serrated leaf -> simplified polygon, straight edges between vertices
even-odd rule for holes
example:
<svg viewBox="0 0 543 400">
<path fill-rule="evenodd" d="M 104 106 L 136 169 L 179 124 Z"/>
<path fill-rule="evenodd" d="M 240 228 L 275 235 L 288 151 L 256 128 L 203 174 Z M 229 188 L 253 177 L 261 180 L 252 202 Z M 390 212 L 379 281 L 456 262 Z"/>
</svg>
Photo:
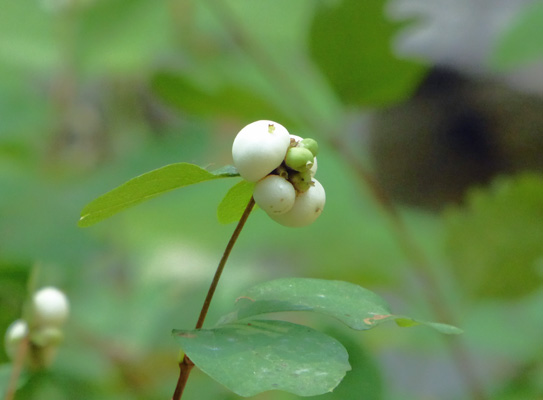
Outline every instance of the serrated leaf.
<svg viewBox="0 0 543 400">
<path fill-rule="evenodd" d="M 539 288 L 543 280 L 538 266 L 543 258 L 543 177 L 536 175 L 525 175 L 516 178 L 500 179 L 494 182 L 490 188 L 473 190 L 468 197 L 464 207 L 451 208 L 445 213 L 447 253 L 455 273 L 466 295 L 473 297 L 489 297 L 506 298 L 523 296 Z"/>
<path fill-rule="evenodd" d="M 339 342 L 331 337 L 307 327 L 283 321 L 253 320 L 249 322 L 229 324 L 213 329 L 191 330 L 187 331 L 179 330 L 174 331 L 175 338 L 184 351 L 201 370 L 240 396 L 248 397 L 270 390 L 282 390 L 302 396 L 318 395 L 332 391 L 339 383 L 350 368 L 347 351 Z"/>
<path fill-rule="evenodd" d="M 350 104 L 369 106 L 382 106 L 403 100 L 418 86 L 426 71 L 424 66 L 396 58 L 391 51 L 390 41 L 396 29 L 396 25 L 385 19 L 383 12 L 385 0 L 362 1 L 358 0 L 343 0 L 332 5 L 325 4 L 318 9 L 311 26 L 310 37 L 310 50 L 313 58 L 343 100 Z"/>
<path fill-rule="evenodd" d="M 242 180 L 232 187 L 230 188 L 218 207 L 217 214 L 219 222 L 223 224 L 228 224 L 234 222 L 239 221 L 252 196 L 255 184 L 244 180 Z"/>
<path fill-rule="evenodd" d="M 334 317 L 353 329 L 360 330 L 370 329 L 388 321 L 399 319 L 409 321 L 414 325 L 423 324 L 444 333 L 461 333 L 460 329 L 452 327 L 447 331 L 447 325 L 416 320 L 409 317 L 392 314 L 386 302 L 376 294 L 360 286 L 348 282 L 306 278 L 283 278 L 262 283 L 248 290 L 237 300 L 236 305 L 237 310 L 221 319 L 220 323 L 226 323 L 268 313 L 291 311 L 309 311 L 316 312 Z"/>
<path fill-rule="evenodd" d="M 118 187 L 97 198 L 83 208 L 79 222 L 80 227 L 90 226 L 125 209 L 160 195 L 171 190 L 205 181 L 228 177 L 237 176 L 236 172 L 230 167 L 210 172 L 196 165 L 187 163 L 178 163 L 165 166 L 146 173 L 130 180 Z"/>
<path fill-rule="evenodd" d="M 522 11 L 510 27 L 504 31 L 502 35 L 499 39 L 491 61 L 496 68 L 504 70 L 513 68 L 528 62 L 543 58 L 543 3 L 539 2 L 535 2 L 532 4 L 528 4 Z"/>
</svg>

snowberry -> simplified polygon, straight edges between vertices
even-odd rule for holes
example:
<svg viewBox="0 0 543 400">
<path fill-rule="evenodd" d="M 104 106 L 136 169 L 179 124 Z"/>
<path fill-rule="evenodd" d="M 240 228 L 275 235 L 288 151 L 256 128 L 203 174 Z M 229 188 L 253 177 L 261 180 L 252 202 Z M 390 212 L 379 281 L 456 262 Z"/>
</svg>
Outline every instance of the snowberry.
<svg viewBox="0 0 543 400">
<path fill-rule="evenodd" d="M 306 192 L 300 193 L 297 196 L 293 207 L 286 213 L 278 215 L 269 214 L 272 219 L 285 226 L 292 227 L 301 227 L 309 225 L 313 223 L 321 213 L 325 204 L 325 192 L 323 187 L 317 180 L 313 179 L 313 185 Z"/>
<path fill-rule="evenodd" d="M 27 336 L 29 331 L 27 323 L 23 320 L 19 319 L 10 324 L 5 334 L 5 339 L 4 344 L 6 353 L 10 359 L 14 359 L 16 355 L 18 347 L 21 341 Z"/>
<path fill-rule="evenodd" d="M 287 130 L 281 124 L 271 121 L 265 120 L 261 120 L 252 123 L 244 127 L 237 135 L 233 142 L 232 153 L 234 164 L 243 179 L 252 182 L 256 182 L 263 178 L 274 170 L 282 163 L 290 144 L 290 136 Z"/>
<path fill-rule="evenodd" d="M 256 184 L 253 195 L 256 203 L 260 207 L 266 212 L 271 215 L 279 215 L 288 212 L 294 205 L 296 196 L 296 192 L 292 184 L 284 178 L 278 175 L 270 175 L 261 180 Z"/>
<path fill-rule="evenodd" d="M 66 319 L 69 312 L 69 304 L 67 298 L 63 292 L 53 287 L 47 287 L 41 289 L 34 294 L 32 302 L 34 321 L 37 325 L 46 326 L 60 326 Z"/>
</svg>

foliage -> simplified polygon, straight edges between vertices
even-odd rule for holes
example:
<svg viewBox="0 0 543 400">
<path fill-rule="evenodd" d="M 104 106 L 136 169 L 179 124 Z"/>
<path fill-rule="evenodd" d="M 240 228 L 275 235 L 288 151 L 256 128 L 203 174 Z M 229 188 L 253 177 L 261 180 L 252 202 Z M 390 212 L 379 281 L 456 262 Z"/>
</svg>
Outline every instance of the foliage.
<svg viewBox="0 0 543 400">
<path fill-rule="evenodd" d="M 539 60 L 543 57 L 543 5 L 539 2 L 534 2 L 531 4 L 527 4 L 515 21 L 501 36 L 494 51 L 492 58 L 492 63 L 499 69 L 510 70 L 516 67 Z"/>
<path fill-rule="evenodd" d="M 541 273 L 538 266 L 543 256 L 541 245 L 543 238 L 540 222 L 543 217 L 541 206 L 543 199 L 543 180 L 538 175 L 525 175 L 515 179 L 505 178 L 495 182 L 491 189 L 475 190 L 468 196 L 467 206 L 462 209 L 451 209 L 447 214 L 447 235 L 448 251 L 454 268 L 466 293 L 473 296 L 490 297 L 516 297 L 523 296 L 539 288 L 541 284 Z"/>
<path fill-rule="evenodd" d="M 426 72 L 426 66 L 395 58 L 389 42 L 397 27 L 382 16 L 385 1 L 305 0 L 146 1 L 142 0 L 0 0 L 0 277 L 1 331 L 23 314 L 23 305 L 35 286 L 61 286 L 73 307 L 56 360 L 47 371 L 26 371 L 16 399 L 170 399 L 179 348 L 203 356 L 197 363 L 226 386 L 233 386 L 216 367 L 230 364 L 206 361 L 205 346 L 192 345 L 191 332 L 205 338 L 248 331 L 260 346 L 283 336 L 269 336 L 277 328 L 291 330 L 293 343 L 308 335 L 329 350 L 335 379 L 316 386 L 284 380 L 288 390 L 328 390 L 351 367 L 338 387 L 318 399 L 418 400 L 422 398 L 469 399 L 465 383 L 454 368 L 448 341 L 438 330 L 459 333 L 452 327 L 410 319 L 403 314 L 458 324 L 465 332 L 453 342 L 465 344 L 475 372 L 489 399 L 534 399 L 543 396 L 541 328 L 541 177 L 535 174 L 498 180 L 494 186 L 474 189 L 464 203 L 440 213 L 402 207 L 397 209 L 410 241 L 420 252 L 404 252 L 406 237 L 397 237 L 397 228 L 341 150 L 346 148 L 371 168 L 364 124 L 367 108 L 385 107 L 408 98 Z M 271 223 L 263 212 L 254 210 L 231 256 L 207 319 L 214 322 L 226 315 L 230 322 L 167 338 L 172 327 L 193 327 L 214 267 L 234 226 L 228 224 L 238 220 L 254 188 L 228 172 L 219 174 L 214 168 L 231 163 L 229 152 L 234 134 L 244 125 L 259 118 L 275 118 L 297 134 L 320 140 L 319 179 L 327 189 L 327 208 L 313 227 L 294 231 Z M 303 302 L 276 287 L 267 298 L 261 290 L 297 276 L 307 282 L 347 285 L 371 299 L 370 305 L 392 316 L 376 321 L 380 328 L 353 331 L 315 311 L 336 312 L 327 305 Z M 541 56 L 540 4 L 527 7 L 514 25 L 505 28 L 494 58 L 495 66 L 513 71 Z M 185 397 L 236 400 L 237 396 L 204 374 L 194 372 Z M 433 287 L 421 273 L 418 253 L 426 256 L 436 283 L 435 292 L 445 300 L 456 320 L 437 316 L 425 292 Z M 82 224 L 89 225 L 116 214 L 91 229 L 79 229 L 76 222 L 86 203 L 123 182 L 117 193 L 91 203 Z M 4 392 L 13 365 L 0 350 L 0 393 Z M 299 397 L 281 390 L 254 395 L 257 400 L 291 400 Z M 286 347 L 282 355 L 297 366 L 303 353 Z M 422 324 L 436 329 L 397 329 L 389 320 L 403 326 Z M 267 310 L 302 309 L 306 311 L 267 314 Z M 232 312 L 231 300 L 240 294 L 257 300 L 239 299 Z M 308 363 L 321 367 L 321 360 L 308 353 Z M 342 302 L 338 310 L 351 307 L 361 312 L 353 303 Z M 268 389 L 251 387 L 239 394 Z M 373 294 L 378 292 L 396 312 Z M 144 185 L 136 190 L 132 177 Z M 256 319 L 260 329 L 246 325 Z"/>
</svg>

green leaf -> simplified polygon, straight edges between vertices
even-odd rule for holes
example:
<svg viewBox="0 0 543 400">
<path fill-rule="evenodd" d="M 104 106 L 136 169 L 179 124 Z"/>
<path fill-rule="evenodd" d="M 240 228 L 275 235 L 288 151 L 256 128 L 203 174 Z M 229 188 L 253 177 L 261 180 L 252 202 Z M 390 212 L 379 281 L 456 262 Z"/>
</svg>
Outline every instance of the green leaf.
<svg viewBox="0 0 543 400">
<path fill-rule="evenodd" d="M 201 370 L 240 396 L 248 397 L 270 390 L 282 390 L 302 396 L 318 395 L 332 391 L 339 383 L 350 368 L 347 351 L 338 341 L 324 334 L 307 327 L 283 321 L 250 320 L 250 322 L 230 324 L 213 329 L 191 330 L 187 331 L 179 330 L 174 331 L 175 338 L 184 351 Z"/>
<path fill-rule="evenodd" d="M 333 392 L 316 397 L 311 397 L 311 399 L 320 400 L 382 400 L 384 397 L 384 383 L 380 368 L 371 352 L 366 349 L 363 342 L 358 337 L 354 337 L 353 333 L 337 328 L 326 329 L 325 333 L 339 340 L 346 349 L 349 355 L 349 362 L 352 369 L 345 377 L 337 388 Z"/>
<path fill-rule="evenodd" d="M 447 325 L 416 320 L 411 318 L 392 314 L 386 302 L 376 294 L 360 286 L 348 282 L 305 278 L 282 278 L 257 285 L 247 291 L 237 300 L 236 305 L 237 310 L 221 319 L 220 323 L 228 323 L 232 321 L 241 320 L 263 314 L 269 313 L 291 311 L 309 311 L 316 312 L 334 317 L 353 329 L 360 330 L 370 329 L 388 321 L 400 319 L 405 324 L 409 320 L 413 326 L 423 324 L 444 333 L 461 333 L 460 329 Z"/>
<path fill-rule="evenodd" d="M 430 322 L 397 315 L 395 319 L 396 324 L 401 327 L 411 327 L 421 325 L 426 326 L 432 328 L 441 333 L 446 334 L 462 334 L 463 330 L 454 326 L 442 323 Z"/>
<path fill-rule="evenodd" d="M 374 326 L 375 322 L 381 319 L 387 319 L 391 318 L 391 313 L 385 301 L 374 293 L 357 285 L 347 282 L 307 278 L 284 278 L 265 282 L 253 287 L 244 293 L 236 302 L 237 311 L 227 316 L 223 321 L 231 319 L 242 319 L 266 313 L 289 311 L 313 311 L 335 317 L 350 327 L 359 330 L 369 329 Z"/>
<path fill-rule="evenodd" d="M 123 76 L 140 70 L 142 74 L 151 66 L 158 55 L 162 54 L 169 49 L 171 29 L 170 11 L 166 2 L 161 0 L 154 2 L 149 2 L 145 0 L 109 0 L 95 2 L 90 6 L 85 8 L 85 12 L 79 13 L 76 34 L 77 45 L 74 49 L 78 66 L 88 74 L 120 74 Z"/>
<path fill-rule="evenodd" d="M 184 112 L 197 115 L 214 117 L 218 115 L 235 116 L 249 120 L 271 119 L 283 121 L 283 123 L 288 124 L 288 118 L 262 96 L 238 85 L 234 86 L 225 85 L 215 89 L 204 89 L 180 73 L 163 71 L 156 74 L 152 80 L 153 91 L 163 100 Z"/>
<path fill-rule="evenodd" d="M 255 184 L 244 180 L 231 187 L 219 205 L 217 212 L 219 222 L 223 224 L 228 224 L 234 222 L 239 221 L 252 196 Z"/>
<path fill-rule="evenodd" d="M 452 208 L 445 213 L 447 254 L 465 294 L 471 297 L 486 297 L 507 298 L 523 296 L 540 288 L 542 283 L 541 264 L 543 257 L 543 176 L 527 174 L 514 179 L 504 178 L 495 181 L 491 187 L 472 191 L 468 197 L 465 206 Z"/>
<path fill-rule="evenodd" d="M 324 5 L 318 9 L 313 21 L 310 34 L 310 48 L 313 58 L 343 100 L 349 104 L 369 106 L 382 106 L 403 100 L 418 86 L 426 71 L 424 66 L 396 58 L 391 51 L 390 41 L 396 30 L 396 25 L 387 20 L 383 14 L 385 0 L 362 1 L 358 0 L 344 0 L 339 2 L 334 2 L 334 6 Z"/>
<path fill-rule="evenodd" d="M 543 3 L 539 2 L 535 2 L 525 7 L 514 22 L 502 35 L 499 39 L 495 50 L 492 56 L 491 63 L 497 68 L 503 70 L 510 69 L 534 60 L 543 58 Z"/>
<path fill-rule="evenodd" d="M 82 209 L 79 227 L 85 227 L 90 226 L 125 209 L 160 195 L 171 190 L 205 181 L 228 177 L 239 176 L 231 167 L 225 167 L 214 172 L 210 172 L 198 166 L 187 163 L 175 163 L 149 172 L 132 179 L 118 187 L 94 200 Z"/>
</svg>

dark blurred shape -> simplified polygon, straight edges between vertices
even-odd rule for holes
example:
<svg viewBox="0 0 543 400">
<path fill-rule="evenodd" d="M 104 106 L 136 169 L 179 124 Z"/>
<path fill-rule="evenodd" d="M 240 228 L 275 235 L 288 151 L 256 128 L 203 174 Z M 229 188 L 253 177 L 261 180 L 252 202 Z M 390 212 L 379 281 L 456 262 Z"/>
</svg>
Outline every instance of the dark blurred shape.
<svg viewBox="0 0 543 400">
<path fill-rule="evenodd" d="M 473 185 L 484 185 L 497 175 L 514 173 L 522 171 L 543 171 L 543 98 L 521 93 L 491 80 L 466 77 L 454 71 L 442 68 L 434 68 L 411 99 L 399 105 L 378 111 L 373 116 L 370 126 L 370 150 L 374 160 L 376 176 L 386 191 L 396 200 L 408 204 L 437 210 L 447 203 L 461 201 L 467 188 Z"/>
</svg>

